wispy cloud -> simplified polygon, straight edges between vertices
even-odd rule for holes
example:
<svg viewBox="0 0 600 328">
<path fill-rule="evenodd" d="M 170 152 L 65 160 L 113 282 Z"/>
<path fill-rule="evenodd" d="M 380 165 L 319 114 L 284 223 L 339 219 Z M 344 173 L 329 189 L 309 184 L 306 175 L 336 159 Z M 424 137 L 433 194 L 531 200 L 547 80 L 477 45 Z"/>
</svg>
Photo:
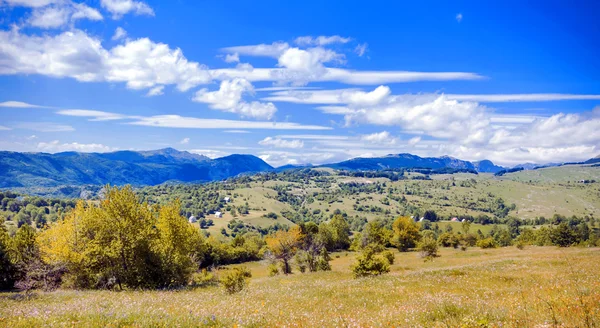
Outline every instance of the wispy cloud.
<svg viewBox="0 0 600 328">
<path fill-rule="evenodd" d="M 31 130 L 41 132 L 71 132 L 76 129 L 69 125 L 60 124 L 48 122 L 24 122 L 16 125 L 16 128 L 23 129 Z"/>
<path fill-rule="evenodd" d="M 600 100 L 600 95 L 582 94 L 558 94 L 541 93 L 537 94 L 446 94 L 447 99 L 466 101 L 485 102 L 489 103 L 506 102 L 541 102 L 550 101 L 573 100 Z"/>
<path fill-rule="evenodd" d="M 56 112 L 57 114 L 67 116 L 84 117 L 89 118 L 90 121 L 101 121 L 120 120 L 132 117 L 120 114 L 108 112 L 92 110 L 80 109 L 67 109 L 65 110 L 60 110 Z"/>
<path fill-rule="evenodd" d="M 127 124 L 152 127 L 175 128 L 206 129 L 263 129 L 286 130 L 330 130 L 330 127 L 315 125 L 304 125 L 296 123 L 284 122 L 254 121 L 233 120 L 215 119 L 209 119 L 189 117 L 184 117 L 177 115 L 156 115 L 158 116 L 142 117 L 136 121 L 127 123 Z"/>
<path fill-rule="evenodd" d="M 30 104 L 25 102 L 15 101 L 6 101 L 0 103 L 0 107 L 15 108 L 53 108 L 51 107 L 43 106 Z"/>
</svg>

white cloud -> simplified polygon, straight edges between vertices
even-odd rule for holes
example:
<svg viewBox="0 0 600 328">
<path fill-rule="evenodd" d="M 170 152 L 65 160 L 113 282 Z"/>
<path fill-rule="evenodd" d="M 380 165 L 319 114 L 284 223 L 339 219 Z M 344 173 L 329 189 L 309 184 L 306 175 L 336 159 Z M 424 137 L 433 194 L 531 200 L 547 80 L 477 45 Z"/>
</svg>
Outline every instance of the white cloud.
<svg viewBox="0 0 600 328">
<path fill-rule="evenodd" d="M 78 20 L 85 19 L 96 21 L 100 21 L 104 18 L 97 10 L 82 3 L 76 3 L 69 1 L 62 1 L 52 5 L 34 8 L 30 16 L 27 20 L 27 23 L 32 26 L 47 29 L 63 27 Z"/>
<path fill-rule="evenodd" d="M 179 143 L 183 145 L 189 144 L 190 140 L 190 138 L 183 138 Z"/>
<path fill-rule="evenodd" d="M 222 132 L 226 133 L 243 134 L 251 133 L 250 131 L 242 130 L 225 130 Z"/>
<path fill-rule="evenodd" d="M 417 144 L 422 140 L 420 136 L 415 136 L 417 137 L 414 137 L 408 140 L 408 144 L 412 146 L 416 145 Z"/>
<path fill-rule="evenodd" d="M 349 42 L 353 39 L 339 36 L 338 34 L 333 36 L 319 36 L 315 38 L 311 36 L 307 36 L 299 37 L 295 39 L 295 43 L 299 45 L 309 46 L 310 45 L 323 46 L 331 44 L 338 43 L 344 44 Z"/>
<path fill-rule="evenodd" d="M 230 153 L 212 149 L 194 149 L 192 150 L 187 150 L 190 152 L 195 154 L 202 155 L 206 156 L 212 159 L 218 158 L 230 155 Z"/>
<path fill-rule="evenodd" d="M 111 39 L 114 40 L 119 40 L 126 37 L 127 35 L 127 31 L 121 27 L 117 27 L 114 34 Z"/>
<path fill-rule="evenodd" d="M 265 146 L 269 146 L 277 148 L 290 148 L 295 149 L 304 147 L 304 145 L 303 141 L 299 140 L 285 140 L 280 138 L 266 137 L 266 138 L 260 141 L 259 142 L 260 145 Z"/>
<path fill-rule="evenodd" d="M 363 43 L 356 46 L 354 50 L 356 54 L 360 57 L 361 57 L 366 53 L 368 48 L 368 44 L 367 43 Z"/>
<path fill-rule="evenodd" d="M 286 122 L 254 121 L 229 120 L 217 119 L 209 119 L 189 117 L 184 117 L 177 115 L 157 115 L 159 116 L 142 117 L 135 121 L 127 123 L 132 125 L 149 126 L 153 127 L 174 128 L 211 129 L 265 129 L 288 130 L 329 130 L 332 128 L 315 125 L 304 125 L 296 123 Z"/>
<path fill-rule="evenodd" d="M 211 79 L 204 66 L 187 60 L 180 49 L 171 49 L 168 45 L 154 42 L 147 38 L 141 38 L 117 46 L 110 51 L 105 60 L 105 64 L 108 70 L 105 79 L 109 81 L 126 82 L 128 87 L 134 89 L 150 88 L 159 85 L 175 84 L 179 90 L 185 91 L 200 84 L 208 83 Z"/>
<path fill-rule="evenodd" d="M 99 11 L 86 5 L 82 3 L 72 3 L 73 9 L 73 13 L 71 19 L 74 21 L 81 19 L 87 19 L 97 21 L 103 20 L 103 16 L 101 15 Z"/>
<path fill-rule="evenodd" d="M 456 21 L 460 23 L 462 21 L 463 17 L 462 13 L 458 13 L 455 17 L 455 19 L 458 20 Z"/>
<path fill-rule="evenodd" d="M 57 35 L 31 36 L 21 34 L 16 28 L 10 31 L 0 31 L 0 57 L 2 61 L 0 68 L 0 74 L 38 74 L 56 77 L 70 77 L 83 82 L 95 81 L 124 82 L 130 89 L 144 89 L 162 85 L 175 84 L 179 90 L 185 91 L 200 84 L 211 82 L 211 77 L 205 67 L 196 62 L 188 62 L 180 49 L 173 49 L 165 44 L 153 42 L 146 38 L 128 41 L 109 50 L 103 48 L 99 39 L 94 38 L 79 30 L 68 31 Z"/>
<path fill-rule="evenodd" d="M 100 144 L 93 144 L 95 143 L 87 144 L 83 144 L 75 142 L 71 143 L 61 143 L 58 139 L 50 142 L 38 142 L 37 147 L 38 151 L 54 153 L 59 152 L 73 151 L 82 152 L 109 152 L 117 149 Z"/>
<path fill-rule="evenodd" d="M 385 86 L 380 86 L 370 92 L 356 91 L 342 91 L 340 95 L 340 101 L 343 103 L 356 106 L 373 106 L 379 104 L 391 95 L 391 91 L 389 87 Z"/>
<path fill-rule="evenodd" d="M 113 19 L 117 19 L 121 18 L 124 14 L 132 13 L 136 15 L 143 15 L 154 16 L 155 14 L 152 8 L 145 3 L 141 1 L 125 0 L 101 0 L 101 6 L 111 13 L 113 15 Z"/>
<path fill-rule="evenodd" d="M 233 54 L 226 54 L 224 58 L 224 61 L 228 63 L 239 63 L 240 61 L 238 52 Z"/>
<path fill-rule="evenodd" d="M 221 51 L 226 52 L 231 54 L 244 55 L 249 56 L 270 57 L 277 58 L 283 54 L 289 47 L 289 44 L 282 42 L 275 42 L 271 44 L 248 45 L 246 46 L 236 46 L 232 47 L 222 48 Z"/>
<path fill-rule="evenodd" d="M 146 95 L 149 97 L 161 95 L 165 94 L 164 93 L 164 85 L 160 85 L 152 88 L 148 91 Z"/>
<path fill-rule="evenodd" d="M 334 154 L 327 152 L 299 152 L 299 153 L 287 151 L 268 150 L 260 152 L 258 156 L 259 157 L 272 166 L 277 167 L 290 164 L 295 165 L 312 163 L 313 164 L 319 164 L 332 161 L 335 157 Z"/>
<path fill-rule="evenodd" d="M 471 101 L 491 103 L 502 102 L 535 102 L 550 101 L 573 100 L 600 100 L 600 95 L 580 94 L 545 94 L 542 93 L 538 94 L 481 94 L 477 95 L 471 94 L 448 94 L 445 96 L 449 99 L 465 101 Z"/>
<path fill-rule="evenodd" d="M 26 138 L 28 140 L 33 140 L 39 138 L 35 135 L 32 135 Z"/>
<path fill-rule="evenodd" d="M 476 73 L 458 72 L 425 72 L 403 71 L 361 71 L 324 67 L 322 74 L 314 75 L 298 74 L 299 81 L 303 83 L 310 82 L 338 82 L 351 85 L 374 85 L 392 83 L 402 83 L 422 81 L 441 81 L 464 80 L 478 80 L 484 78 Z M 210 73 L 213 78 L 219 80 L 225 80 L 235 78 L 244 78 L 251 82 L 288 82 L 294 78 L 295 71 L 284 68 L 255 68 L 251 71 L 246 70 L 228 69 L 211 69 Z"/>
<path fill-rule="evenodd" d="M 81 109 L 68 109 L 62 110 L 57 111 L 57 114 L 66 116 L 85 117 L 89 118 L 89 121 L 102 121 L 119 120 L 124 119 L 129 117 L 121 114 L 120 114 L 101 111 Z"/>
<path fill-rule="evenodd" d="M 53 4 L 60 3 L 64 2 L 64 0 L 3 0 L 4 3 L 6 3 L 11 6 L 19 6 L 33 8 L 37 8 L 42 7 Z"/>
<path fill-rule="evenodd" d="M 278 77 L 280 81 L 287 81 L 305 84 L 310 81 L 314 80 L 327 73 L 324 63 L 333 62 L 343 63 L 344 56 L 328 49 L 317 47 L 308 49 L 290 48 L 283 52 L 278 59 L 278 66 L 288 69 L 280 72 L 283 73 Z"/>
<path fill-rule="evenodd" d="M 287 139 L 292 139 L 311 140 L 346 140 L 350 138 L 348 136 L 334 135 L 310 135 L 304 134 L 302 135 L 280 135 L 276 136 L 276 138 Z"/>
<path fill-rule="evenodd" d="M 398 140 L 394 137 L 390 135 L 388 131 L 382 131 L 382 132 L 365 135 L 361 135 L 360 139 L 369 143 L 385 145 L 391 145 L 395 144 Z"/>
<path fill-rule="evenodd" d="M 5 131 L 12 130 L 11 128 L 4 126 L 0 125 L 0 131 Z"/>
<path fill-rule="evenodd" d="M 31 130 L 41 132 L 70 132 L 76 130 L 72 126 L 54 123 L 46 122 L 25 122 L 17 125 L 16 128 Z"/>
<path fill-rule="evenodd" d="M 23 102 L 17 101 L 7 101 L 0 103 L 0 107 L 17 108 L 47 108 L 49 107 L 43 106 L 35 105 Z"/>
<path fill-rule="evenodd" d="M 248 103 L 242 100 L 243 94 L 253 94 L 254 90 L 251 83 L 244 79 L 234 79 L 230 81 L 222 81 L 219 90 L 215 91 L 209 91 L 205 88 L 197 91 L 193 99 L 195 101 L 209 104 L 210 108 L 239 114 L 245 117 L 271 119 L 277 110 L 275 106 L 271 103 L 264 103 L 255 101 Z"/>
</svg>

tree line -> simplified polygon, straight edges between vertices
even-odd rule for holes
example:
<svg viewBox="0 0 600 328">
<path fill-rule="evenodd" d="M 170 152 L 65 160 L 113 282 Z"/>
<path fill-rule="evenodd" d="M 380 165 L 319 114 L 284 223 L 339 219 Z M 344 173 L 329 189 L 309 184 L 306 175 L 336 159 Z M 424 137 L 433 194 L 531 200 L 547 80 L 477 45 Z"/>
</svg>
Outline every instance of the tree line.
<svg viewBox="0 0 600 328">
<path fill-rule="evenodd" d="M 207 235 L 181 215 L 181 204 L 177 200 L 161 205 L 143 202 L 131 187 L 106 187 L 103 199 L 96 202 L 79 201 L 73 209 L 61 219 L 39 230 L 28 224 L 23 224 L 12 237 L 0 223 L 0 289 L 52 289 L 58 287 L 88 289 L 150 289 L 177 288 L 212 281 L 213 268 L 223 265 L 265 259 L 269 261 L 271 274 L 289 274 L 296 270 L 301 272 L 330 271 L 330 252 L 347 250 L 361 252 L 352 268 L 354 275 L 360 277 L 385 273 L 394 262 L 394 254 L 388 249 L 395 248 L 401 252 L 418 251 L 426 261 L 438 257 L 438 247 L 453 247 L 465 250 L 469 247 L 494 248 L 514 245 L 521 248 L 529 245 L 552 246 L 600 246 L 600 231 L 596 221 L 574 217 L 569 218 L 557 216 L 547 225 L 537 228 L 526 226 L 516 219 L 506 222 L 506 227 L 494 226 L 487 234 L 471 229 L 471 221 L 464 220 L 457 232 L 449 225 L 443 230 L 434 224 L 420 223 L 405 215 L 392 220 L 376 220 L 365 223 L 361 232 L 353 232 L 347 216 L 337 210 L 329 219 L 318 224 L 314 222 L 298 222 L 296 226 L 270 231 L 265 237 L 258 231 L 240 230 L 233 236 Z M 241 269 L 226 275 L 232 291 L 242 288 L 249 272 Z"/>
</svg>

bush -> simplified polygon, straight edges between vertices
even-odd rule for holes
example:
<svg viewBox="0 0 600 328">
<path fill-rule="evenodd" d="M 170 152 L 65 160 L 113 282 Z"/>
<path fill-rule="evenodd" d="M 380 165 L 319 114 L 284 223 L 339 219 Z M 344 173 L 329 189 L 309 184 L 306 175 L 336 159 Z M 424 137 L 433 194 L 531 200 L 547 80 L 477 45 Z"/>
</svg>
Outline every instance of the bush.
<svg viewBox="0 0 600 328">
<path fill-rule="evenodd" d="M 417 246 L 417 250 L 420 252 L 422 259 L 423 257 L 425 261 L 429 261 L 434 259 L 432 258 L 438 257 L 438 244 L 436 240 L 434 238 L 430 237 L 426 237 L 421 240 Z"/>
<path fill-rule="evenodd" d="M 446 232 L 446 233 L 441 234 L 438 239 L 438 242 L 441 246 L 446 247 L 451 247 L 456 248 L 458 247 L 460 242 L 456 235 L 455 234 Z"/>
<path fill-rule="evenodd" d="M 519 241 L 515 242 L 515 245 L 517 249 L 522 250 L 525 248 L 525 245 L 523 241 Z"/>
<path fill-rule="evenodd" d="M 231 270 L 223 276 L 220 281 L 223 286 L 227 294 L 233 294 L 239 292 L 244 289 L 247 285 L 247 278 L 251 278 L 251 272 L 244 266 L 238 267 Z"/>
<path fill-rule="evenodd" d="M 393 253 L 391 251 L 387 250 L 381 253 L 381 255 L 388 261 L 390 265 L 394 264 L 395 257 Z"/>
<path fill-rule="evenodd" d="M 205 269 L 204 269 L 200 272 L 194 273 L 191 278 L 190 285 L 190 286 L 195 287 L 204 287 L 213 285 L 217 285 L 219 281 L 217 276 L 212 272 Z"/>
<path fill-rule="evenodd" d="M 481 248 L 483 249 L 494 248 L 498 247 L 497 243 L 496 242 L 492 237 L 490 237 L 483 239 L 479 240 L 476 244 L 476 246 Z"/>
<path fill-rule="evenodd" d="M 277 266 L 277 264 L 273 263 L 274 264 L 270 264 L 268 268 L 269 276 L 271 276 L 271 277 L 279 274 L 279 270 Z"/>
<path fill-rule="evenodd" d="M 317 261 L 317 270 L 324 271 L 330 271 L 331 267 L 329 262 L 331 259 L 325 247 L 323 247 L 321 251 L 320 255 Z"/>
<path fill-rule="evenodd" d="M 352 270 L 355 278 L 374 276 L 389 272 L 390 270 L 390 265 L 387 259 L 380 256 L 376 256 L 372 248 L 366 247 L 363 251 L 361 256 L 357 257 L 357 262 L 352 266 Z"/>
</svg>

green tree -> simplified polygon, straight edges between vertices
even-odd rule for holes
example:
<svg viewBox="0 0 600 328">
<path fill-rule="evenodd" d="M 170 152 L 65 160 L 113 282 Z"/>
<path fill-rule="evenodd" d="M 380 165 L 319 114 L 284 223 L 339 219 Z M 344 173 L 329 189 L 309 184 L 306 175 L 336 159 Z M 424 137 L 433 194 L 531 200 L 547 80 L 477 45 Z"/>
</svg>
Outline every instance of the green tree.
<svg viewBox="0 0 600 328">
<path fill-rule="evenodd" d="M 106 186 L 105 199 L 97 205 L 80 201 L 69 215 L 46 230 L 39 237 L 43 259 L 50 264 L 64 264 L 68 273 L 66 279 L 69 285 L 82 288 L 94 288 L 110 287 L 115 284 L 122 288 L 162 288 L 186 284 L 204 254 L 204 243 L 198 231 L 179 215 L 179 202 L 162 207 L 140 203 L 130 186 L 121 188 Z"/>
<path fill-rule="evenodd" d="M 394 222 L 392 226 L 394 233 L 392 239 L 392 244 L 399 249 L 399 251 L 403 252 L 407 251 L 411 248 L 415 247 L 417 242 L 421 239 L 420 229 L 418 224 L 413 221 L 410 217 L 398 217 Z"/>
<path fill-rule="evenodd" d="M 356 278 L 372 276 L 380 275 L 386 273 L 390 271 L 390 264 L 387 259 L 384 258 L 380 255 L 376 255 L 375 250 L 371 247 L 367 247 L 363 249 L 361 256 L 357 257 L 357 262 L 351 267 L 354 277 Z"/>
<path fill-rule="evenodd" d="M 568 247 L 573 245 L 578 242 L 578 236 L 576 232 L 568 226 L 569 225 L 565 222 L 559 224 L 556 228 L 551 229 L 550 238 L 553 244 L 562 247 Z"/>
<path fill-rule="evenodd" d="M 12 241 L 5 228 L 2 220 L 0 220 L 0 290 L 8 290 L 12 289 L 18 277 L 18 268 L 13 262 L 11 258 L 12 246 Z"/>
</svg>

